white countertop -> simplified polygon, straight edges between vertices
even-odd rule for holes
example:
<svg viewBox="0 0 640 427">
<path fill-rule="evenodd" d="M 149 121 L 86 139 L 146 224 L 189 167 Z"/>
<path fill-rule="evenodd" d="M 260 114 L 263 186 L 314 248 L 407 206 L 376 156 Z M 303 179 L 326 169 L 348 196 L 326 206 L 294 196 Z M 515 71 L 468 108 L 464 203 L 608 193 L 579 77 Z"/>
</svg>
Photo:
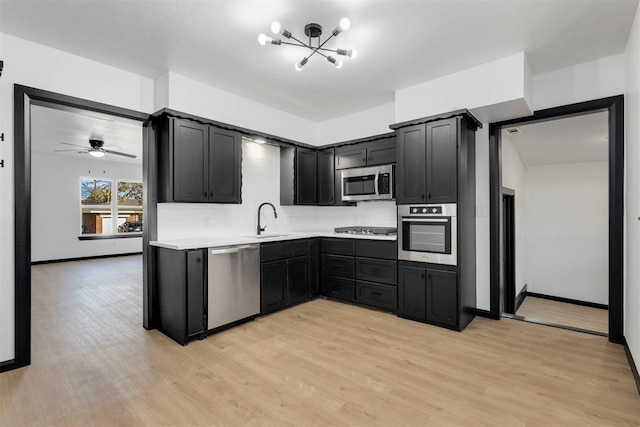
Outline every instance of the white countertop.
<svg viewBox="0 0 640 427">
<path fill-rule="evenodd" d="M 327 237 L 378 240 L 382 240 L 393 241 L 397 240 L 397 235 L 364 235 L 341 233 L 336 233 L 332 231 L 303 231 L 301 232 L 287 232 L 268 234 L 270 233 L 262 234 L 259 238 L 255 235 L 237 236 L 213 236 L 186 238 L 157 241 L 152 241 L 148 244 L 152 246 L 178 250 L 183 250 L 203 248 L 210 248 L 248 244 L 252 244 L 318 237 Z"/>
</svg>

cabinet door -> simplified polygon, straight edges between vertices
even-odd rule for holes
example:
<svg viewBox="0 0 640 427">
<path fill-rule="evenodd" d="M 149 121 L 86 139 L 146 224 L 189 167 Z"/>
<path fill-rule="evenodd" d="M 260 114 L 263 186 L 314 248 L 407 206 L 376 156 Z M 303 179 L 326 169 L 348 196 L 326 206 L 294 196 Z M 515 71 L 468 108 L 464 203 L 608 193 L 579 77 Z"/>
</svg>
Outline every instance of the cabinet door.
<svg viewBox="0 0 640 427">
<path fill-rule="evenodd" d="M 396 176 L 396 200 L 398 204 L 422 203 L 425 202 L 426 188 L 426 171 L 425 167 L 426 155 L 425 124 L 398 129 L 398 138 Z"/>
<path fill-rule="evenodd" d="M 280 261 L 270 262 L 261 264 L 261 314 L 268 313 L 283 308 L 287 305 L 287 267 L 288 263 L 285 259 Z"/>
<path fill-rule="evenodd" d="M 309 242 L 309 265 L 310 269 L 309 274 L 309 287 L 311 295 L 316 295 L 320 294 L 319 275 L 320 239 L 311 239 Z"/>
<path fill-rule="evenodd" d="M 335 186 L 334 188 L 334 149 L 328 149 L 319 151 L 317 161 L 317 168 L 318 198 L 317 203 L 320 205 L 331 205 L 335 204 L 334 195 Z"/>
<path fill-rule="evenodd" d="M 457 126 L 456 118 L 432 122 L 427 124 L 427 151 L 426 155 L 427 163 L 426 173 L 427 191 L 427 203 L 455 203 L 457 200 Z"/>
<path fill-rule="evenodd" d="M 321 270 L 323 275 L 328 275 L 354 279 L 354 257 L 348 256 L 322 254 L 321 257 Z"/>
<path fill-rule="evenodd" d="M 405 266 L 398 266 L 398 315 L 419 320 L 426 320 L 426 284 L 425 269 Z"/>
<path fill-rule="evenodd" d="M 315 205 L 317 202 L 317 151 L 298 148 L 296 150 L 295 178 L 296 186 L 296 204 L 303 205 Z"/>
<path fill-rule="evenodd" d="M 210 127 L 209 136 L 209 201 L 220 203 L 241 203 L 241 140 L 239 134 L 234 132 L 212 127 Z"/>
<path fill-rule="evenodd" d="M 457 276 L 456 272 L 427 269 L 426 304 L 427 307 L 426 316 L 427 321 L 436 323 L 454 328 L 457 326 Z"/>
<path fill-rule="evenodd" d="M 336 148 L 335 153 L 335 167 L 337 170 L 356 167 L 366 166 L 366 146 L 363 144 L 355 144 L 352 145 Z"/>
<path fill-rule="evenodd" d="M 204 275 L 204 252 L 201 250 L 187 251 L 187 328 L 189 336 L 200 334 L 204 332 L 204 284 L 205 280 Z"/>
<path fill-rule="evenodd" d="M 329 276 L 321 276 L 323 292 L 326 297 L 335 298 L 352 302 L 355 301 L 355 280 Z"/>
<path fill-rule="evenodd" d="M 209 178 L 208 167 L 209 157 L 208 126 L 186 120 L 172 119 L 174 124 L 173 133 L 173 156 L 174 166 L 173 171 L 174 179 L 173 183 L 174 187 L 173 202 L 207 202 L 209 197 Z"/>
<path fill-rule="evenodd" d="M 308 299 L 309 293 L 309 258 L 305 256 L 291 259 L 288 262 L 288 303 L 293 304 Z"/>
<path fill-rule="evenodd" d="M 381 139 L 367 144 L 367 166 L 379 165 L 396 163 L 397 155 L 396 137 L 394 135 L 393 137 Z"/>
</svg>

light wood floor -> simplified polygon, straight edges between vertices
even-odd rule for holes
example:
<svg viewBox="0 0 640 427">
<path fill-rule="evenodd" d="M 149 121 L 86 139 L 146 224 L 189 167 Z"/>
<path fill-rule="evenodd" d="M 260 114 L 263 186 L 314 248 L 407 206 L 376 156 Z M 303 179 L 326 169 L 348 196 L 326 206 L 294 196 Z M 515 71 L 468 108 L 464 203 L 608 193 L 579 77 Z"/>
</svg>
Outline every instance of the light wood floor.
<svg viewBox="0 0 640 427">
<path fill-rule="evenodd" d="M 604 333 L 608 333 L 608 310 L 549 300 L 535 297 L 527 296 L 517 311 L 517 315 L 538 320 Z"/>
<path fill-rule="evenodd" d="M 0 426 L 9 425 L 264 425 L 319 426 L 414 425 L 533 426 L 638 425 L 640 421 L 640 399 L 622 347 L 607 342 L 606 338 L 507 319 L 498 321 L 476 318 L 463 334 L 403 319 L 384 313 L 319 299 L 268 316 L 183 347 L 156 332 L 141 328 L 141 258 L 135 257 L 34 266 L 33 271 L 33 365 L 0 375 Z"/>
</svg>

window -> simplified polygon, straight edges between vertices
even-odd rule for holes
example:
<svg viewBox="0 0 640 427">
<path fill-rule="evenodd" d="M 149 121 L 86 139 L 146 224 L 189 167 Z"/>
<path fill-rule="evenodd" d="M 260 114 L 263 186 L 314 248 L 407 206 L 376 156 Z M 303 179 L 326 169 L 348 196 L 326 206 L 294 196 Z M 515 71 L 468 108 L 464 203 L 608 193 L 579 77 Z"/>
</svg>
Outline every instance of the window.
<svg viewBox="0 0 640 427">
<path fill-rule="evenodd" d="M 80 184 L 81 206 L 81 234 L 110 234 L 142 232 L 143 226 L 142 218 L 143 214 L 142 200 L 143 196 L 143 186 L 141 182 L 129 180 L 121 180 L 86 178 L 81 178 Z"/>
</svg>

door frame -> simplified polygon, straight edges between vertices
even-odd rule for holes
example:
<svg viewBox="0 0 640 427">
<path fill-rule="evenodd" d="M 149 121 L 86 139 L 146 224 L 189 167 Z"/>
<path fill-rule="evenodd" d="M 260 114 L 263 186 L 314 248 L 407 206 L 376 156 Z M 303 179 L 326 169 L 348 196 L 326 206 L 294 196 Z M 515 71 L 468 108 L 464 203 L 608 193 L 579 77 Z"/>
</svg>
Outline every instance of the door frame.
<svg viewBox="0 0 640 427">
<path fill-rule="evenodd" d="M 516 264 L 515 257 L 516 253 L 515 248 L 516 239 L 515 238 L 515 190 L 506 187 L 502 187 L 502 207 L 503 213 L 509 216 L 504 218 L 502 233 L 506 232 L 502 237 L 502 242 L 508 241 L 507 245 L 503 247 L 505 263 L 503 266 L 505 272 L 504 283 L 504 304 L 501 311 L 511 314 L 515 314 L 516 284 L 516 277 L 515 272 Z"/>
<path fill-rule="evenodd" d="M 149 160 L 146 156 L 153 147 L 149 142 L 150 133 L 148 127 L 149 114 L 97 102 L 25 86 L 14 84 L 14 231 L 14 275 L 14 359 L 0 363 L 0 372 L 11 370 L 26 366 L 31 363 L 31 117 L 30 113 L 32 105 L 40 105 L 62 109 L 79 109 L 132 119 L 143 123 L 143 184 L 146 190 L 143 200 L 143 210 L 146 222 L 152 215 L 148 208 L 156 209 L 154 203 L 150 203 L 149 186 L 153 181 L 149 181 Z M 146 285 L 148 264 L 144 250 L 151 236 L 150 232 L 155 226 L 149 227 L 145 224 L 143 234 L 144 290 L 145 290 L 144 301 L 146 307 L 148 298 Z"/>
<path fill-rule="evenodd" d="M 608 111 L 609 192 L 608 212 L 609 216 L 609 251 L 608 255 L 609 269 L 608 283 L 609 295 L 609 341 L 616 343 L 624 343 L 623 317 L 624 313 L 624 285 L 623 281 L 624 267 L 623 257 L 624 253 L 624 95 L 609 97 L 536 111 L 530 116 L 489 124 L 490 202 L 490 316 L 496 319 L 500 318 L 500 297 L 502 262 L 500 255 L 501 245 L 500 232 L 503 221 L 501 208 L 502 190 L 501 129 L 510 125 L 545 121 L 558 118 L 576 116 L 598 111 Z"/>
</svg>

